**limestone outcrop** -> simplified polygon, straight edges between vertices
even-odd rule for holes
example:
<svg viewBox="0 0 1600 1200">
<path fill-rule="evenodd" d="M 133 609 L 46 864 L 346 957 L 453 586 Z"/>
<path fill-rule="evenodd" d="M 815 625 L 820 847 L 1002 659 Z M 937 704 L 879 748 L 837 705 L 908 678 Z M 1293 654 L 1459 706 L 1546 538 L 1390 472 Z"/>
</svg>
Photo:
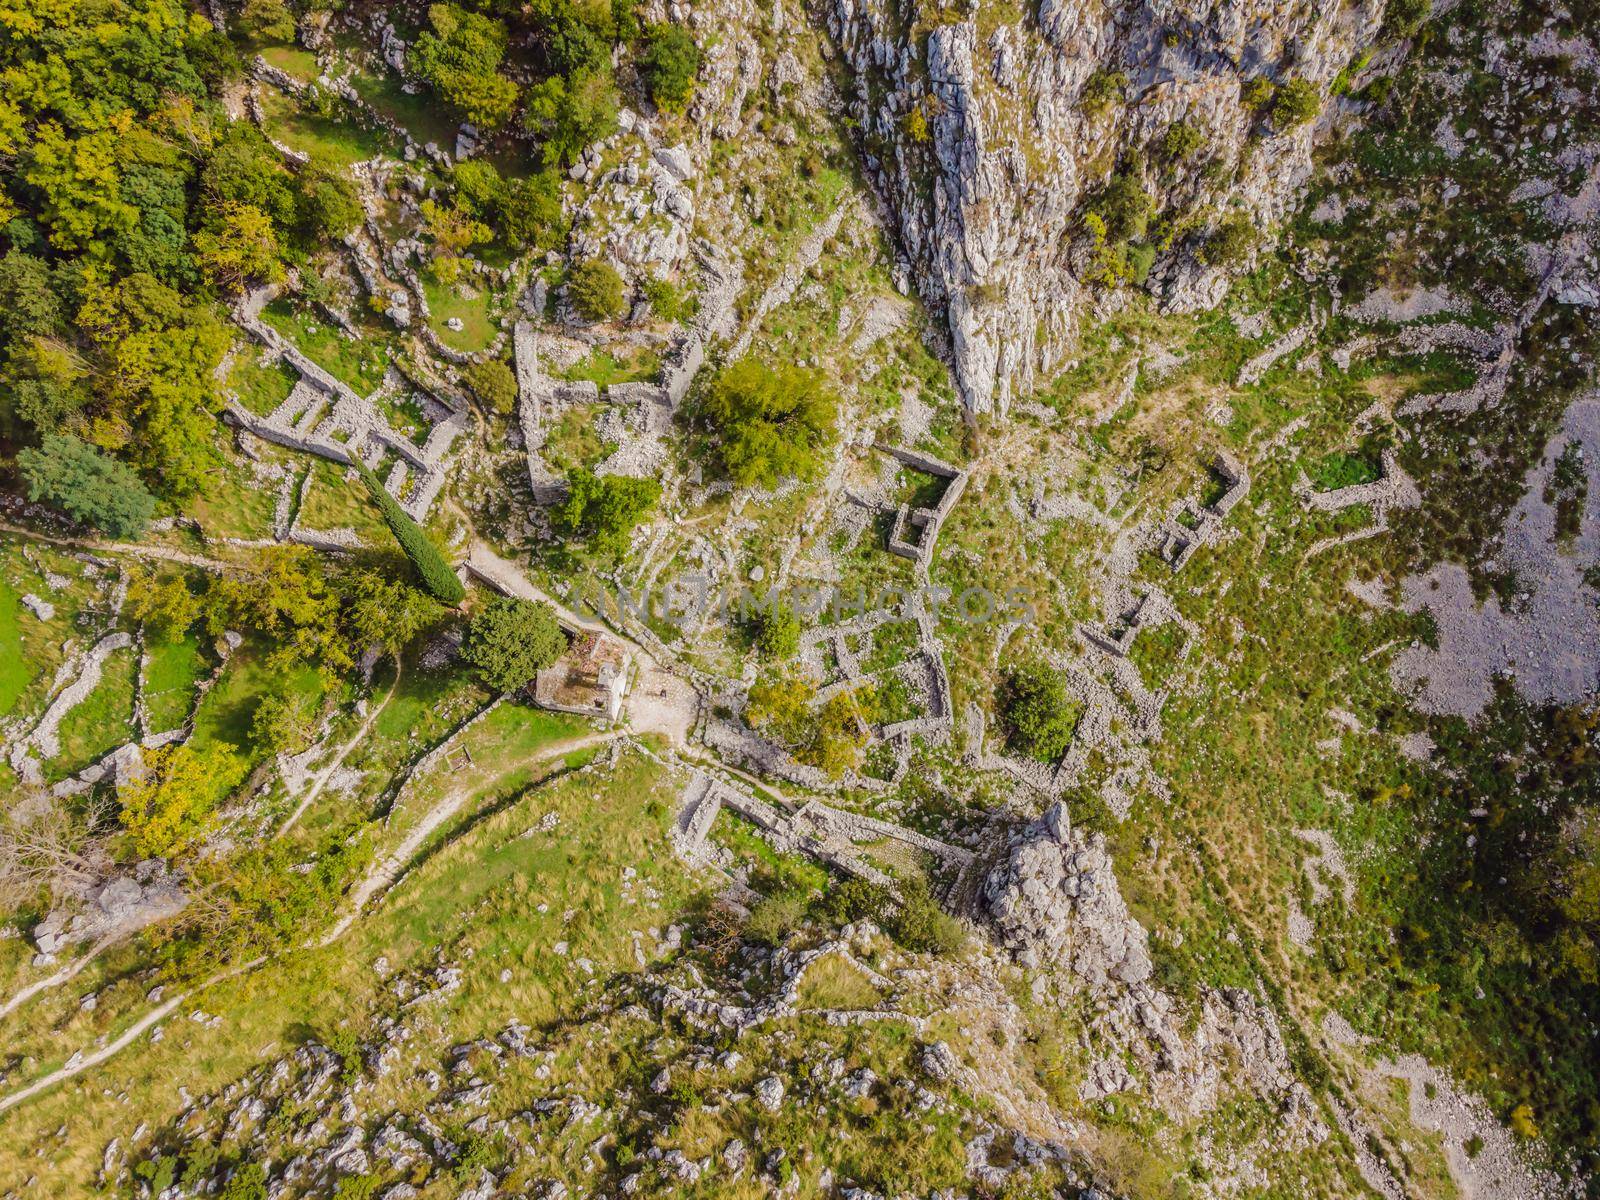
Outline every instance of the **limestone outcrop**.
<svg viewBox="0 0 1600 1200">
<path fill-rule="evenodd" d="M 1130 914 L 1122 898 L 1103 835 L 1085 835 L 1071 826 L 1065 803 L 1057 802 L 1038 820 L 1023 828 L 985 882 L 984 901 L 1000 940 L 1025 967 L 1066 968 L 1092 987 L 1105 987 L 1111 983 L 1140 984 L 1150 977 L 1152 969 L 1146 930 Z"/>
<path fill-rule="evenodd" d="M 1318 121 L 1293 122 L 1272 116 L 1271 89 L 1294 79 L 1313 86 L 1319 98 L 1375 37 L 1382 21 L 1382 4 L 1305 0 L 1286 6 L 1255 0 L 1179 4 L 1169 0 L 1127 0 L 1088 6 L 1050 0 L 1005 14 L 996 5 L 979 5 L 961 20 L 932 17 L 906 0 L 833 0 L 829 30 L 855 77 L 847 114 L 859 123 L 867 173 L 892 213 L 924 299 L 946 317 L 961 397 L 973 411 L 1006 410 L 1010 400 L 1060 364 L 1093 279 L 1106 273 L 1082 217 L 1114 172 L 1133 177 L 1154 202 L 1152 230 L 1162 224 L 1173 236 L 1145 236 L 1145 261 L 1122 263 L 1173 311 L 1207 307 L 1221 300 L 1228 278 L 1195 252 L 1230 211 L 1243 212 L 1260 231 L 1285 217 L 1309 177 Z"/>
</svg>

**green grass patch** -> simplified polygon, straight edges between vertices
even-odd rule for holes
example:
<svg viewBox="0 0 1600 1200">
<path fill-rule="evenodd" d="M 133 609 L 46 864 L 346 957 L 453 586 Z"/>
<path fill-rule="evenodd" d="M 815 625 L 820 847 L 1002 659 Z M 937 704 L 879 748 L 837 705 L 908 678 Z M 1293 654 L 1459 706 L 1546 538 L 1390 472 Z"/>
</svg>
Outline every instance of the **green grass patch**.
<svg viewBox="0 0 1600 1200">
<path fill-rule="evenodd" d="M 6 581 L 0 579 L 0 715 L 8 714 L 16 704 L 34 676 L 34 668 L 23 655 L 20 594 Z"/>
<path fill-rule="evenodd" d="M 240 403 L 257 416 L 268 416 L 289 396 L 299 377 L 295 369 L 281 360 L 269 364 L 263 363 L 260 349 L 252 345 L 241 349 L 228 376 L 227 385 L 237 393 Z"/>
<path fill-rule="evenodd" d="M 359 393 L 365 395 L 376 389 L 383 380 L 390 359 L 387 347 L 376 337 L 351 338 L 308 306 L 298 305 L 285 298 L 279 298 L 265 307 L 262 316 L 266 322 L 297 345 L 306 355 Z"/>
<path fill-rule="evenodd" d="M 359 162 L 378 157 L 387 149 L 382 138 L 353 124 L 320 116 L 301 108 L 294 99 L 275 89 L 265 87 L 261 92 L 261 106 L 265 131 L 274 139 L 334 169 L 344 170 Z"/>
<path fill-rule="evenodd" d="M 206 662 L 198 635 L 189 633 L 176 641 L 154 640 L 147 642 L 144 669 L 144 693 L 148 733 L 158 733 L 180 727 L 188 715 L 196 685 L 206 670 Z"/>
<path fill-rule="evenodd" d="M 473 352 L 485 349 L 491 345 L 499 331 L 493 317 L 493 296 L 491 292 L 464 281 L 447 286 L 434 279 L 430 273 L 423 273 L 423 286 L 430 312 L 430 324 L 443 343 L 459 351 Z M 462 329 L 453 330 L 446 324 L 451 318 L 462 322 Z"/>
</svg>

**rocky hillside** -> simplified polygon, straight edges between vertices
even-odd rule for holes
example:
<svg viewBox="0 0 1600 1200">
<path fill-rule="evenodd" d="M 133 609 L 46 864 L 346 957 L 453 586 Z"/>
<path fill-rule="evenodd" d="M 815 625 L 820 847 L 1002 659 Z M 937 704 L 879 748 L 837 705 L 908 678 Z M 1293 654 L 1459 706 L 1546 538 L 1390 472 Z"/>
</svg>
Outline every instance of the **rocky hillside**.
<svg viewBox="0 0 1600 1200">
<path fill-rule="evenodd" d="M 1082 310 L 1100 285 L 1128 281 L 1148 286 L 1172 311 L 1209 307 L 1226 291 L 1226 268 L 1249 255 L 1249 241 L 1284 218 L 1310 175 L 1313 146 L 1340 117 L 1323 109 L 1326 95 L 1345 90 L 1353 70 L 1367 66 L 1385 14 L 1383 4 L 1155 3 L 1071 4 L 1042 0 L 1035 12 L 988 4 L 955 21 L 942 6 L 892 0 L 836 0 L 829 25 L 856 80 L 849 112 L 859 124 L 867 169 L 895 217 L 923 297 L 947 318 L 958 388 L 972 411 L 1000 410 L 1058 369 Z"/>
</svg>

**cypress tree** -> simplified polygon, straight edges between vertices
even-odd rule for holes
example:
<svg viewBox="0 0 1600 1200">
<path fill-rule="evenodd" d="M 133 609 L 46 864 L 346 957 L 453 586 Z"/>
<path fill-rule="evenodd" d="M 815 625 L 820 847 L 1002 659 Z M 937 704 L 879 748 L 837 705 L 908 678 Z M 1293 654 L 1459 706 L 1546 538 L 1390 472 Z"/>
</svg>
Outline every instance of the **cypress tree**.
<svg viewBox="0 0 1600 1200">
<path fill-rule="evenodd" d="M 465 589 L 442 553 L 415 521 L 406 514 L 368 466 L 358 460 L 354 464 L 385 522 L 416 571 L 426 589 L 439 600 L 450 605 L 458 604 L 465 597 Z"/>
</svg>

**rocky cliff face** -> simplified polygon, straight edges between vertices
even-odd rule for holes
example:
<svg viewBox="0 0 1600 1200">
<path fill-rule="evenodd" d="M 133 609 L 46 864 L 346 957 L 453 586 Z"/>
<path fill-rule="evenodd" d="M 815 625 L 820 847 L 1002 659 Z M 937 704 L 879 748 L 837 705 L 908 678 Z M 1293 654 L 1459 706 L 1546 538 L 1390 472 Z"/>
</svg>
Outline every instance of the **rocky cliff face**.
<svg viewBox="0 0 1600 1200">
<path fill-rule="evenodd" d="M 1040 0 L 1036 8 L 986 1 L 945 7 L 916 0 L 833 0 L 829 28 L 855 79 L 849 114 L 859 123 L 869 173 L 892 211 L 926 301 L 947 318 L 962 399 L 975 411 L 999 410 L 1058 365 L 1094 277 L 1104 275 L 1107 259 L 1086 232 L 1082 212 L 1114 172 L 1134 177 L 1155 202 L 1155 215 L 1129 270 L 1173 310 L 1207 306 L 1220 300 L 1227 280 L 1194 252 L 1230 209 L 1244 213 L 1262 231 L 1281 218 L 1308 177 L 1318 120 L 1296 125 L 1270 110 L 1274 86 L 1303 79 L 1320 95 L 1378 33 L 1383 2 L 1208 0 Z M 1186 128 L 1171 144 L 1166 132 L 1179 123 Z"/>
</svg>

